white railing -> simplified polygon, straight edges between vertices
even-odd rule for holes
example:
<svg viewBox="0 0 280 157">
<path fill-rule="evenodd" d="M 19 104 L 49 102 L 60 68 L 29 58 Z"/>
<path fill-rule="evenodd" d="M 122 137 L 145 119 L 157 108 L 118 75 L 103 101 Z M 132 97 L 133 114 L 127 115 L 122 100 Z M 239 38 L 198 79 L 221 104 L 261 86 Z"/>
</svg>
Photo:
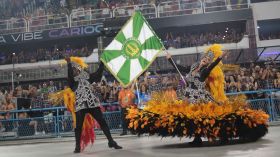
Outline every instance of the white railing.
<svg viewBox="0 0 280 157">
<path fill-rule="evenodd" d="M 249 4 L 250 4 L 249 0 L 226 0 L 227 10 L 234 10 L 245 9 L 250 7 Z"/>
<path fill-rule="evenodd" d="M 222 11 L 227 10 L 227 0 L 204 0 L 204 11 L 205 13 L 212 12 Z"/>
<path fill-rule="evenodd" d="M 223 11 L 236 10 L 249 8 L 249 4 L 248 0 L 204 0 L 204 11 L 205 13 L 214 12 Z"/>
<path fill-rule="evenodd" d="M 117 7 L 112 10 L 108 8 L 98 9 L 92 9 L 91 7 L 74 9 L 69 16 L 65 14 L 55 15 L 49 15 L 33 17 L 27 20 L 22 18 L 23 19 L 12 19 L 8 20 L 0 21 L 0 34 L 4 34 L 19 33 L 31 31 L 37 31 L 55 29 L 74 27 L 88 25 L 92 24 L 101 23 L 106 19 L 109 19 L 113 17 L 119 18 L 120 17 L 128 17 L 132 15 L 135 10 L 140 10 L 145 17 L 148 18 L 166 17 L 182 15 L 195 14 L 199 14 L 212 12 L 233 10 L 249 8 L 250 0 L 175 0 L 171 1 L 165 1 L 160 3 L 156 6 L 152 4 L 146 4 L 127 6 Z"/>
<path fill-rule="evenodd" d="M 28 20 L 28 31 L 32 31 L 30 32 L 41 30 L 59 29 L 60 28 L 68 28 L 69 26 L 69 20 L 68 15 L 64 14 L 59 14 L 61 15 L 49 15 L 33 17 Z"/>
<path fill-rule="evenodd" d="M 42 79 L 52 79 L 63 78 L 67 76 L 67 71 L 65 67 L 65 66 L 57 66 L 52 65 L 52 66 L 41 67 L 35 66 L 33 66 L 37 68 L 33 69 L 19 69 L 15 70 L 14 69 L 14 73 L 10 72 L 13 71 L 13 70 L 0 71 L 0 79 L 1 83 L 7 83 L 12 81 L 12 78 L 14 79 L 13 81 L 17 82 L 20 81 L 26 81 Z M 20 74 L 20 78 L 19 76 Z"/>
<path fill-rule="evenodd" d="M 27 24 L 26 20 L 22 18 L 18 19 L 13 18 L 9 20 L 0 21 L 0 34 L 6 34 L 17 33 L 26 32 L 27 30 Z"/>
<path fill-rule="evenodd" d="M 70 27 L 82 26 L 87 25 L 99 23 L 102 23 L 105 19 L 112 18 L 112 14 L 110 9 L 109 8 L 97 9 L 93 9 L 89 8 L 87 9 L 83 9 L 73 10 L 71 14 L 70 15 Z"/>
<path fill-rule="evenodd" d="M 140 5 L 124 6 L 114 8 L 113 11 L 113 17 L 119 18 L 120 17 L 128 17 L 132 15 L 134 11 L 138 10 L 142 12 L 143 15 L 147 18 L 156 18 L 157 16 L 157 10 L 155 5 L 151 4 L 142 4 Z"/>
<path fill-rule="evenodd" d="M 166 17 L 182 15 L 195 14 L 199 14 L 203 13 L 203 9 L 202 2 L 199 0 L 195 1 L 191 0 L 179 0 L 177 1 L 173 1 L 163 2 L 159 4 L 157 8 L 158 8 L 158 17 Z"/>
</svg>

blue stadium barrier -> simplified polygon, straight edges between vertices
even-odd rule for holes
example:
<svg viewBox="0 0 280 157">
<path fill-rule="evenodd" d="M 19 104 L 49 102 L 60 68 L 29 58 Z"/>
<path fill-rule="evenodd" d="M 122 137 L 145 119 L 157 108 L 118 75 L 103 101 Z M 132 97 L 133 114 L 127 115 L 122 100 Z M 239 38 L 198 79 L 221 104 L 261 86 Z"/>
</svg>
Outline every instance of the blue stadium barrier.
<svg viewBox="0 0 280 157">
<path fill-rule="evenodd" d="M 227 96 L 238 95 L 242 94 L 247 96 L 261 94 L 263 98 L 252 99 L 248 99 L 248 102 L 251 108 L 255 109 L 259 109 L 264 111 L 268 114 L 270 115 L 270 121 L 275 121 L 280 120 L 280 101 L 280 97 L 273 97 L 274 93 L 279 92 L 280 92 L 280 90 L 278 89 L 267 89 L 267 90 L 249 91 L 240 92 L 232 93 L 227 93 Z"/>
<path fill-rule="evenodd" d="M 0 115 L 9 113 L 13 118 L 5 120 L 0 120 L 0 124 L 5 130 L 0 131 L 0 140 L 21 139 L 41 138 L 48 137 L 55 137 L 72 136 L 74 135 L 73 130 L 74 130 L 72 126 L 73 123 L 71 115 L 65 107 L 51 107 L 53 108 L 30 109 L 14 110 L 7 112 L 1 112 L 0 110 Z M 122 130 L 121 125 L 121 114 L 119 108 L 114 107 L 116 111 L 104 112 L 104 117 L 112 133 L 118 133 Z M 39 112 L 44 116 L 28 118 L 23 118 L 21 119 L 17 117 L 21 113 L 28 113 L 32 112 Z M 118 103 L 102 103 L 103 109 L 109 106 L 119 106 Z M 98 123 L 97 123 L 95 130 L 97 134 L 102 133 L 101 129 L 98 127 Z"/>
<path fill-rule="evenodd" d="M 72 124 L 73 123 L 71 115 L 66 109 L 65 107 L 53 107 L 51 108 L 40 108 L 19 110 L 15 110 L 7 112 L 1 112 L 0 110 L 0 115 L 9 113 L 13 118 L 5 120 L 0 120 L 0 137 L 0 141 L 7 140 L 24 139 L 41 138 L 74 136 Z M 250 91 L 235 93 L 227 93 L 228 96 L 243 94 L 249 95 L 261 93 L 263 96 L 262 98 L 252 99 L 248 100 L 251 108 L 256 109 L 260 109 L 264 111 L 270 115 L 270 121 L 276 121 L 280 119 L 280 97 L 274 97 L 272 93 L 280 92 L 280 90 L 260 90 L 258 91 Z M 121 116 L 118 103 L 102 103 L 103 108 L 107 110 L 104 114 L 104 117 L 107 122 L 110 129 L 112 133 L 120 133 L 122 129 L 121 126 Z M 30 112 L 37 113 L 31 118 L 23 118 L 21 119 L 17 116 L 21 113 L 32 113 Z M 95 129 L 97 134 L 102 133 L 98 126 Z"/>
</svg>

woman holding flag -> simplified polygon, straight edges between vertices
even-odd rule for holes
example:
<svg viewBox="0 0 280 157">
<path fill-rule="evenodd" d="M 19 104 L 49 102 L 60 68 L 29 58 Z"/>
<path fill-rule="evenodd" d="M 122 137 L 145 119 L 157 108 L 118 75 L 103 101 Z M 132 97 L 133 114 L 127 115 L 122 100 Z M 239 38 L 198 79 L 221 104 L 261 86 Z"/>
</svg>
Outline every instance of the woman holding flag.
<svg viewBox="0 0 280 157">
<path fill-rule="evenodd" d="M 180 74 L 180 76 L 182 71 L 187 73 L 186 77 L 182 77 L 186 83 L 185 94 L 187 101 L 181 100 L 174 100 L 169 97 L 164 96 L 164 93 L 161 92 L 153 94 L 151 100 L 149 100 L 143 110 L 132 108 L 128 111 L 127 119 L 130 121 L 129 128 L 140 135 L 147 133 L 151 135 L 157 134 L 163 137 L 172 136 L 195 138 L 191 143 L 190 141 L 191 146 L 202 146 L 202 141 L 201 137 L 205 137 L 211 142 L 219 139 L 220 144 L 225 144 L 231 139 L 237 138 L 249 141 L 255 141 L 264 136 L 267 132 L 267 124 L 269 116 L 265 112 L 251 109 L 248 104 L 244 96 L 235 96 L 227 98 L 224 91 L 224 76 L 221 62 L 222 58 L 227 56 L 227 53 L 223 53 L 220 45 L 214 44 L 207 49 L 200 62 L 192 65 L 191 68 L 186 68 L 175 64 L 170 54 L 167 54 L 167 58 Z"/>
<path fill-rule="evenodd" d="M 171 64 L 176 68 L 176 67 L 182 71 L 186 72 L 187 74 L 185 78 L 187 82 L 188 86 L 185 89 L 185 96 L 188 102 L 188 103 L 192 104 L 207 103 L 210 101 L 216 102 L 214 98 L 212 96 L 206 89 L 206 84 L 205 82 L 208 77 L 213 69 L 217 66 L 222 59 L 222 58 L 227 56 L 229 54 L 227 53 L 223 53 L 214 59 L 215 58 L 215 54 L 210 50 L 213 49 L 220 49 L 218 45 L 213 45 L 202 57 L 202 59 L 198 62 L 193 64 L 190 68 L 186 68 L 180 65 L 177 65 L 172 59 L 170 54 L 168 52 L 166 57 Z M 202 141 L 199 134 L 196 134 L 194 140 L 189 144 L 194 145 L 201 145 Z M 222 98 L 218 99 L 223 101 L 226 99 L 225 95 L 222 95 Z M 222 79 L 220 83 L 223 84 L 223 76 Z"/>
</svg>

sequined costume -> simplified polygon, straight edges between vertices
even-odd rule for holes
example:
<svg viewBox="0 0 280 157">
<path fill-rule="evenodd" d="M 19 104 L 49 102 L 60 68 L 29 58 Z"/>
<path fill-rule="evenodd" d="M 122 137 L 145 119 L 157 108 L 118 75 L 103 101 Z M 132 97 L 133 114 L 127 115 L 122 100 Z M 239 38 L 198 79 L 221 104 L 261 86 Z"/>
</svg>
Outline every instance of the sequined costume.
<svg viewBox="0 0 280 157">
<path fill-rule="evenodd" d="M 209 75 L 211 71 L 221 60 L 221 58 L 217 58 L 215 61 L 208 66 L 203 66 L 205 67 L 201 68 L 199 72 L 198 72 L 194 75 L 192 75 L 192 72 L 198 67 L 198 63 L 193 64 L 191 67 L 192 68 L 186 68 L 171 61 L 173 60 L 169 59 L 169 61 L 174 67 L 177 66 L 180 71 L 187 73 L 185 80 L 186 80 L 188 85 L 187 86 L 185 89 L 185 95 L 190 103 L 195 104 L 201 102 L 215 101 L 211 95 L 206 89 L 206 85 L 205 81 Z"/>
<path fill-rule="evenodd" d="M 102 78 L 104 67 L 103 63 L 101 63 L 98 69 L 95 73 L 89 74 L 78 64 L 72 61 L 67 63 L 68 67 L 68 84 L 71 89 L 74 93 L 75 97 L 75 103 L 74 108 L 76 120 L 75 129 L 75 135 L 76 145 L 74 153 L 78 153 L 84 148 L 82 141 L 80 137 L 93 138 L 85 134 L 91 134 L 91 130 L 95 128 L 89 128 L 87 132 L 83 132 L 83 126 L 85 126 L 84 121 L 86 119 L 88 123 L 92 123 L 92 121 L 87 119 L 89 119 L 88 115 L 90 115 L 99 123 L 100 127 L 103 131 L 109 142 L 109 147 L 113 147 L 116 149 L 120 149 L 123 147 L 118 146 L 116 142 L 112 138 L 109 128 L 104 118 L 103 119 L 103 114 L 100 108 L 100 102 L 98 98 L 94 93 L 91 86 L 92 82 L 99 82 Z M 74 77 L 74 68 L 79 72 Z"/>
<path fill-rule="evenodd" d="M 80 75 L 75 76 L 73 75 L 73 71 L 72 64 L 73 64 L 75 68 L 75 63 L 68 63 L 68 82 L 69 86 L 74 92 L 76 96 L 75 112 L 76 111 L 77 112 L 83 109 L 99 107 L 100 103 L 98 97 L 96 96 L 95 95 L 91 88 L 91 83 L 100 81 L 102 76 L 104 67 L 103 63 L 101 63 L 97 71 L 96 72 L 89 75 L 86 71 L 82 70 L 81 71 L 79 74 Z"/>
</svg>

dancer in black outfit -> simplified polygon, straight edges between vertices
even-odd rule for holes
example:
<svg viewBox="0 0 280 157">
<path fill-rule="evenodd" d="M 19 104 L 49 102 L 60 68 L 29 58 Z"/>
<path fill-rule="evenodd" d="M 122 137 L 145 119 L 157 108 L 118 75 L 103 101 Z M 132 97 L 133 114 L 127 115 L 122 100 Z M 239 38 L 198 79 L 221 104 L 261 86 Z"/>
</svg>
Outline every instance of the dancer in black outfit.
<svg viewBox="0 0 280 157">
<path fill-rule="evenodd" d="M 75 153 L 80 153 L 81 149 L 80 143 L 83 124 L 85 116 L 87 113 L 91 114 L 94 118 L 99 124 L 104 133 L 108 140 L 108 145 L 110 148 L 112 147 L 116 149 L 122 149 L 122 147 L 117 144 L 113 139 L 110 132 L 109 128 L 104 118 L 100 108 L 100 103 L 98 97 L 94 95 L 94 94 L 91 88 L 91 83 L 100 81 L 103 73 L 104 67 L 103 63 L 100 63 L 98 70 L 94 73 L 90 74 L 83 70 L 79 64 L 70 61 L 70 57 L 65 59 L 67 61 L 68 67 L 68 80 L 69 86 L 75 94 L 76 96 L 75 112 L 76 114 L 76 123 L 75 134 L 76 146 L 74 152 Z"/>
</svg>

